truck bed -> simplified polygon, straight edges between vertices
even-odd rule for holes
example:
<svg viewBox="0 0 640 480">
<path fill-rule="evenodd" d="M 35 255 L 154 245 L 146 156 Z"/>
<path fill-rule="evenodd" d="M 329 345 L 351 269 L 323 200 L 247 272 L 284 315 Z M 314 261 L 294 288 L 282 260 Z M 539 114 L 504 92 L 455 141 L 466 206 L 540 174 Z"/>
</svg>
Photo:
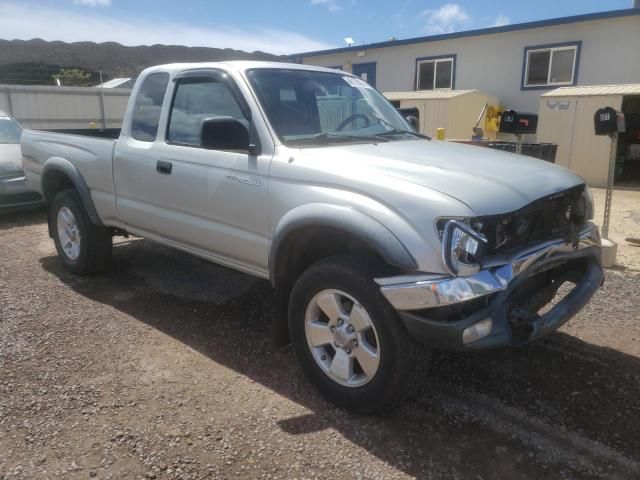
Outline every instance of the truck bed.
<svg viewBox="0 0 640 480">
<path fill-rule="evenodd" d="M 112 167 L 113 154 L 116 142 L 114 138 L 115 132 L 119 133 L 119 129 L 109 129 L 105 130 L 93 129 L 81 130 L 52 131 L 23 130 L 21 142 L 23 167 L 30 187 L 43 195 L 41 178 L 44 164 L 49 160 L 74 167 L 85 181 L 95 205 L 101 218 L 111 218 L 115 209 L 115 196 Z"/>
</svg>

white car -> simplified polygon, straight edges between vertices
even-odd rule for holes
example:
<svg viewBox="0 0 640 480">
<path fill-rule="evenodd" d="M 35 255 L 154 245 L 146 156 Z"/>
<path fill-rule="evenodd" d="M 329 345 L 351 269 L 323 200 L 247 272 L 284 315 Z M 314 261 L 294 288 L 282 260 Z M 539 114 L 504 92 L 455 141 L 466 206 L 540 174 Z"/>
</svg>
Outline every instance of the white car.
<svg viewBox="0 0 640 480">
<path fill-rule="evenodd" d="M 20 142 L 22 127 L 11 117 L 0 110 L 0 211 L 21 207 L 39 205 L 43 203 L 40 194 L 31 190 L 26 182 L 21 160 L 21 151 Z"/>
</svg>

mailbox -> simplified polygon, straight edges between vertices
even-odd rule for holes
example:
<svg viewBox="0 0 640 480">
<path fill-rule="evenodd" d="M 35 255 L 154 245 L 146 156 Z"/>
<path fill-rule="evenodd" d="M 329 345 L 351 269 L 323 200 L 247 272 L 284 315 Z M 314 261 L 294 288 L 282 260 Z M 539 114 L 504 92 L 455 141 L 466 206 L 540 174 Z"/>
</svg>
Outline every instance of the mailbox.
<svg viewBox="0 0 640 480">
<path fill-rule="evenodd" d="M 538 115 L 531 113 L 518 113 L 513 110 L 505 110 L 502 114 L 500 120 L 500 133 L 507 133 L 519 135 L 524 134 L 535 134 L 537 130 L 538 119 Z"/>
<path fill-rule="evenodd" d="M 613 107 L 605 107 L 597 110 L 594 116 L 594 127 L 596 135 L 608 135 L 625 131 L 625 125 L 624 116 L 622 113 L 618 113 Z"/>
<path fill-rule="evenodd" d="M 420 133 L 419 130 L 420 126 L 419 125 L 419 112 L 418 108 L 414 107 L 406 107 L 404 108 L 397 108 L 398 111 L 409 124 L 413 127 L 416 132 Z"/>
</svg>

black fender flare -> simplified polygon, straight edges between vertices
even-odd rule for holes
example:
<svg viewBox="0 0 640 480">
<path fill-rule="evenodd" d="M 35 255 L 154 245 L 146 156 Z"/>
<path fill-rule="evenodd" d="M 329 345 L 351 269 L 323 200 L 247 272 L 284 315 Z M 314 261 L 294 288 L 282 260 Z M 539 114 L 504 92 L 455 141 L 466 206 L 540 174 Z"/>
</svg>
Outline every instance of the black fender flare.
<svg viewBox="0 0 640 480">
<path fill-rule="evenodd" d="M 355 236 L 369 245 L 389 264 L 405 270 L 416 270 L 418 266 L 416 261 L 400 240 L 384 225 L 365 213 L 350 207 L 329 204 L 313 203 L 300 206 L 286 213 L 280 220 L 276 228 L 271 242 L 269 254 L 269 271 L 272 284 L 276 286 L 279 276 L 278 266 L 286 253 L 283 248 L 286 244 L 286 240 L 291 233 L 301 228 L 315 226 L 324 226 L 339 229 Z"/>
<path fill-rule="evenodd" d="M 81 174 L 73 164 L 67 160 L 59 157 L 52 157 L 46 161 L 42 169 L 41 176 L 41 185 L 43 197 L 48 204 L 54 199 L 48 195 L 46 190 L 47 178 L 54 172 L 59 172 L 65 175 L 71 181 L 79 195 L 90 219 L 93 224 L 97 226 L 105 226 L 99 217 L 91 196 L 90 190 Z"/>
</svg>

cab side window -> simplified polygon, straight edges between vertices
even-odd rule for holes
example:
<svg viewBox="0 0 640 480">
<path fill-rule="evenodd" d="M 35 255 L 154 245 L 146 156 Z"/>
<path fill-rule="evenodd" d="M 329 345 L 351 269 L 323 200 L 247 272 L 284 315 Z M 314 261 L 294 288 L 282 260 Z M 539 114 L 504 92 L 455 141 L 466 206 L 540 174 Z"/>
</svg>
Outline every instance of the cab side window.
<svg viewBox="0 0 640 480">
<path fill-rule="evenodd" d="M 157 134 L 162 105 L 169 79 L 169 74 L 164 72 L 149 74 L 144 81 L 136 98 L 132 119 L 131 130 L 131 135 L 134 139 L 142 141 L 151 142 L 155 141 Z"/>
<path fill-rule="evenodd" d="M 203 119 L 221 117 L 232 117 L 247 123 L 243 114 L 241 107 L 227 84 L 212 78 L 187 78 L 180 81 L 177 86 L 173 102 L 167 135 L 167 142 L 190 146 L 200 146 L 200 132 Z"/>
</svg>

